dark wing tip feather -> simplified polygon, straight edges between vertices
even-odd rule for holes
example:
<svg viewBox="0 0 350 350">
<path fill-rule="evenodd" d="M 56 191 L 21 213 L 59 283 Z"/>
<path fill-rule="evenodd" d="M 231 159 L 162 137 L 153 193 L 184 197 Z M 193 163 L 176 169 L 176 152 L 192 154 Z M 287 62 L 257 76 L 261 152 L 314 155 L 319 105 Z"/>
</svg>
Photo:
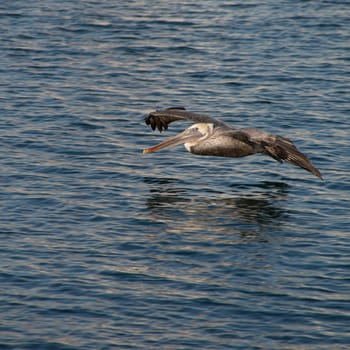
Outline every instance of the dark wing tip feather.
<svg viewBox="0 0 350 350">
<path fill-rule="evenodd" d="M 281 162 L 285 161 L 302 168 L 306 170 L 323 180 L 323 178 L 319 170 L 314 166 L 306 155 L 299 151 L 292 141 L 281 136 L 277 136 L 276 141 L 272 144 L 265 146 L 266 153 L 278 161 Z"/>
<path fill-rule="evenodd" d="M 172 122 L 177 119 L 177 118 L 172 115 L 171 116 L 171 112 L 182 111 L 186 111 L 185 107 L 180 106 L 178 107 L 173 107 L 167 108 L 163 110 L 157 110 L 150 113 L 149 114 L 149 115 L 145 117 L 145 121 L 146 125 L 150 125 L 152 129 L 153 130 L 157 129 L 161 132 L 168 129 L 168 125 Z"/>
<path fill-rule="evenodd" d="M 186 110 L 186 108 L 182 106 L 178 106 L 176 107 L 172 107 L 166 108 L 167 111 L 174 110 Z"/>
<path fill-rule="evenodd" d="M 145 121 L 146 125 L 150 125 L 153 131 L 156 129 L 157 129 L 161 132 L 162 132 L 164 128 L 165 131 L 168 127 L 167 122 L 160 118 L 157 114 L 158 111 L 156 111 L 149 114 L 149 115 L 145 117 Z"/>
<path fill-rule="evenodd" d="M 234 128 L 219 120 L 209 116 L 192 112 L 187 111 L 184 107 L 171 107 L 161 110 L 157 110 L 149 114 L 145 119 L 146 125 L 150 125 L 154 131 L 157 128 L 159 131 L 166 130 L 169 124 L 176 121 L 191 121 L 197 123 L 212 123 L 218 126 L 224 127 L 231 130 Z"/>
</svg>

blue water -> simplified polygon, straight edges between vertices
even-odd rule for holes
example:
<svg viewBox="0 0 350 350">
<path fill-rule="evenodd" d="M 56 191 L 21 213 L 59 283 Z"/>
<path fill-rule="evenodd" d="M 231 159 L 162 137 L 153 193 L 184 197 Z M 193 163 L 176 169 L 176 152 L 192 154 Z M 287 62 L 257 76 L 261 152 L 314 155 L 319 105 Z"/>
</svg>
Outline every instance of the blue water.
<svg viewBox="0 0 350 350">
<path fill-rule="evenodd" d="M 350 345 L 350 303 L 349 134 L 350 128 L 350 4 L 346 1 L 153 1 L 86 1 L 20 0 L 0 2 L 0 90 L 1 179 L 0 244 L 0 349 L 296 349 L 348 349 Z M 324 182 L 301 169 L 258 155 L 240 159 L 200 157 L 187 153 L 182 147 L 144 156 L 142 150 L 185 128 L 188 124 L 175 123 L 164 133 L 152 132 L 142 120 L 153 109 L 184 105 L 190 110 L 218 117 L 238 127 L 257 127 L 289 137 L 308 155 L 324 176 Z"/>
</svg>

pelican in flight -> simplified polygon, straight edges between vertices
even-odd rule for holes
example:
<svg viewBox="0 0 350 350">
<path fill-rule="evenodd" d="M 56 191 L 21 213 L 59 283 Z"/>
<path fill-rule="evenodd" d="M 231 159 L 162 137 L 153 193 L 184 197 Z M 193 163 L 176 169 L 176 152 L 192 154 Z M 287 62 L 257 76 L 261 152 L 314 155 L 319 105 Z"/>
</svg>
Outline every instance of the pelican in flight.
<svg viewBox="0 0 350 350">
<path fill-rule="evenodd" d="M 169 124 L 176 121 L 190 120 L 195 123 L 184 131 L 152 147 L 145 149 L 142 153 L 150 153 L 158 151 L 165 148 L 172 147 L 183 144 L 187 151 L 198 155 L 228 157 L 243 157 L 258 153 L 266 154 L 281 163 L 288 162 L 304 169 L 322 179 L 321 173 L 311 162 L 308 157 L 299 151 L 291 140 L 282 136 L 271 134 L 261 130 L 253 128 L 249 128 L 237 129 L 229 125 L 224 122 L 208 116 L 187 111 L 181 107 L 175 107 L 151 112 L 145 119 L 146 125 L 150 125 L 153 130 L 157 128 L 160 132 L 167 129 Z"/>
</svg>

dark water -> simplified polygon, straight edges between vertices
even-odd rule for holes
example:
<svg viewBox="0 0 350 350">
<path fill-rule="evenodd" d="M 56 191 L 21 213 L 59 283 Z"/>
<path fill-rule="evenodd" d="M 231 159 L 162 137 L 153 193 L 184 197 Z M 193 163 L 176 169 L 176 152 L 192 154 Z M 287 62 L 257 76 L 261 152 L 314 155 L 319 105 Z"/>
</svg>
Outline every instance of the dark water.
<svg viewBox="0 0 350 350">
<path fill-rule="evenodd" d="M 1 117 L 0 308 L 1 314 L 0 349 L 348 349 L 350 345 L 349 126 L 350 102 L 350 4 L 346 1 L 106 1 L 2 1 L 0 5 L 1 41 Z M 307 154 L 324 175 L 324 182 L 301 169 L 258 156 L 241 159 L 217 159 L 193 156 L 180 148 L 152 155 L 142 155 L 142 149 L 161 141 L 166 136 L 151 132 L 143 123 L 143 117 L 152 110 L 174 105 L 216 116 L 239 127 L 258 127 L 290 137 Z M 180 124 L 172 126 L 166 134 L 170 135 L 186 127 Z"/>
</svg>

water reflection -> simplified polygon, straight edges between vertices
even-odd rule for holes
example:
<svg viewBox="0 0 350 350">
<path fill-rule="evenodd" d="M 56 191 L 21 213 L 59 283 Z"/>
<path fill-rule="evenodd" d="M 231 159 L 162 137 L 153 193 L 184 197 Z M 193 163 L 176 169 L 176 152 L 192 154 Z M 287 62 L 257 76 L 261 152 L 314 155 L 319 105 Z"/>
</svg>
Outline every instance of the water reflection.
<svg viewBox="0 0 350 350">
<path fill-rule="evenodd" d="M 229 188 L 227 192 L 223 192 L 212 190 L 197 188 L 176 179 L 166 178 L 159 179 L 151 178 L 144 178 L 145 183 L 149 186 L 150 195 L 146 200 L 146 205 L 152 220 L 169 224 L 172 232 L 198 231 L 236 233 L 246 236 L 255 236 L 281 226 L 289 218 L 283 204 L 288 194 L 288 185 L 280 182 L 265 182 L 257 184 L 243 184 Z"/>
</svg>

